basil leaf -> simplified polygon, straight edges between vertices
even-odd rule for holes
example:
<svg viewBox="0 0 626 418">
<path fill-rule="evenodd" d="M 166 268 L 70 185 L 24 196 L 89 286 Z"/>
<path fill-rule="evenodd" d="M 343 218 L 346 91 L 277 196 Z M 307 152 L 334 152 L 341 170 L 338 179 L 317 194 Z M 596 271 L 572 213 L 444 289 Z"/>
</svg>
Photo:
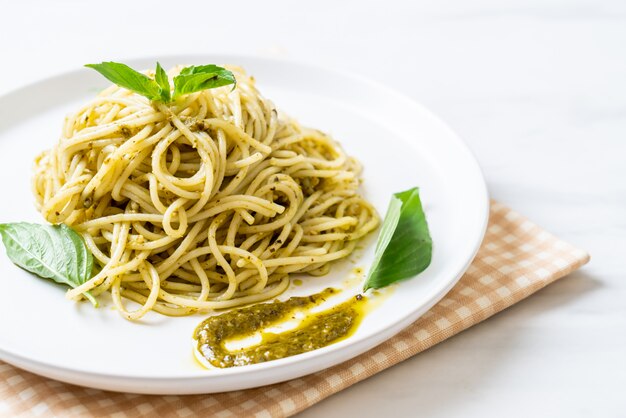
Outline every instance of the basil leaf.
<svg viewBox="0 0 626 418">
<path fill-rule="evenodd" d="M 110 81 L 122 87 L 135 92 L 146 97 L 150 100 L 161 100 L 161 89 L 159 85 L 156 81 L 141 73 L 136 71 L 124 64 L 113 62 L 103 62 L 99 64 L 87 64 L 86 67 L 93 68 Z M 169 97 L 169 89 L 168 94 Z"/>
<path fill-rule="evenodd" d="M 375 258 L 365 283 L 364 290 L 381 288 L 400 280 L 412 277 L 426 269 L 430 264 L 432 256 L 432 241 L 419 195 L 419 188 L 414 188 L 393 195 L 379 235 L 375 251 Z"/>
<path fill-rule="evenodd" d="M 94 266 L 93 257 L 79 234 L 66 225 L 45 225 L 26 223 L 6 223 L 0 225 L 0 233 L 8 256 L 14 264 L 40 277 L 50 279 L 58 283 L 65 284 L 74 288 L 88 281 L 92 276 L 92 271 Z M 97 300 L 88 292 L 84 292 L 84 296 L 97 306 Z"/>
<path fill-rule="evenodd" d="M 156 67 L 155 76 L 155 80 L 159 87 L 159 94 L 161 99 L 164 103 L 168 103 L 171 99 L 170 92 L 170 85 L 167 73 L 165 71 L 161 66 L 159 62 L 157 62 Z"/>
<path fill-rule="evenodd" d="M 173 98 L 175 99 L 181 96 L 181 95 L 232 84 L 234 89 L 236 85 L 236 80 L 232 72 L 216 65 L 211 64 L 200 66 L 192 66 L 184 68 L 174 79 L 174 93 Z"/>
</svg>

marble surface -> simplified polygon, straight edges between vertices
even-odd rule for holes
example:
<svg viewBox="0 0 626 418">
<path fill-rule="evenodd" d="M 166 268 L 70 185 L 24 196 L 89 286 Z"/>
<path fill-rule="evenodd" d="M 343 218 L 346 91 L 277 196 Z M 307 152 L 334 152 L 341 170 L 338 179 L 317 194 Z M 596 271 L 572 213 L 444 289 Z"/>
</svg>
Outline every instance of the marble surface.
<svg viewBox="0 0 626 418">
<path fill-rule="evenodd" d="M 508 204 L 552 232 L 590 252 L 593 260 L 586 267 L 491 319 L 434 348 L 326 400 L 301 414 L 303 418 L 333 416 L 376 417 L 391 413 L 397 416 L 448 417 L 506 416 L 512 417 L 623 417 L 626 413 L 626 217 L 626 2 L 617 0 L 420 1 L 289 1 L 171 2 L 111 0 L 91 3 L 75 1 L 5 3 L 0 28 L 0 94 L 41 78 L 101 60 L 182 53 L 225 52 L 286 57 L 357 72 L 402 90 L 435 111 L 466 140 L 483 167 L 492 197 Z"/>
</svg>

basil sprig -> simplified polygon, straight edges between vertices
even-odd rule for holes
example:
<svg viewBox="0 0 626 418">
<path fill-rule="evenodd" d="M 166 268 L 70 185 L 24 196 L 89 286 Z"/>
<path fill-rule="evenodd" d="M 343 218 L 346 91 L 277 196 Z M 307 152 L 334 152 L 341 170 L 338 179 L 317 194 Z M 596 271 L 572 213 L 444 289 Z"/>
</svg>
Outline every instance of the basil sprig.
<svg viewBox="0 0 626 418">
<path fill-rule="evenodd" d="M 432 241 L 419 195 L 419 188 L 413 188 L 393 195 L 379 235 L 375 251 L 375 258 L 368 275 L 363 290 L 382 288 L 400 280 L 412 277 L 426 269 L 430 264 L 432 256 Z"/>
<path fill-rule="evenodd" d="M 20 222 L 0 224 L 0 235 L 6 248 L 6 253 L 13 263 L 26 270 L 40 277 L 50 279 L 58 283 L 67 285 L 74 288 L 84 283 L 91 278 L 94 266 L 93 257 L 79 234 L 65 224 L 55 225 L 44 225 Z M 82 293 L 94 306 L 98 306 L 97 301 L 89 292 Z"/>
<path fill-rule="evenodd" d="M 155 78 L 153 79 L 121 63 L 111 62 L 103 62 L 99 64 L 89 64 L 85 66 L 96 70 L 110 81 L 122 87 L 144 96 L 150 100 L 168 104 L 182 95 L 232 84 L 234 89 L 236 85 L 236 80 L 232 72 L 224 68 L 212 64 L 208 65 L 186 67 L 181 70 L 180 74 L 173 79 L 174 91 L 172 96 L 170 83 L 167 74 L 158 62 L 156 63 Z"/>
</svg>

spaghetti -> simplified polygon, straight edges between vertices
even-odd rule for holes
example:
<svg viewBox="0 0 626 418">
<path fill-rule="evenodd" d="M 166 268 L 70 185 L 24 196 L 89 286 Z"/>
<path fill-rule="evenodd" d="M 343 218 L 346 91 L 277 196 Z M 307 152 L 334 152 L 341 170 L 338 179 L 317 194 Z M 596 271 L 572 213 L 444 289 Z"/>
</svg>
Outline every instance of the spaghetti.
<svg viewBox="0 0 626 418">
<path fill-rule="evenodd" d="M 185 315 L 198 311 L 228 308 L 274 297 L 287 289 L 290 273 L 326 274 L 332 261 L 346 257 L 355 249 L 357 240 L 376 228 L 379 222 L 375 209 L 359 194 L 360 167 L 357 161 L 347 156 L 334 140 L 321 132 L 300 126 L 296 121 L 278 113 L 271 102 L 260 95 L 251 78 L 238 68 L 230 68 L 237 78 L 237 88 L 223 87 L 190 94 L 169 105 L 154 102 L 118 86 L 107 87 L 97 98 L 66 119 L 61 138 L 54 148 L 36 158 L 33 188 L 39 210 L 49 223 L 66 223 L 82 235 L 99 266 L 92 279 L 67 293 L 70 299 L 79 299 L 86 290 L 95 296 L 110 290 L 114 303 L 123 316 L 134 321 L 152 310 L 168 315 Z M 128 310 L 123 297 L 141 304 L 138 310 Z"/>
</svg>

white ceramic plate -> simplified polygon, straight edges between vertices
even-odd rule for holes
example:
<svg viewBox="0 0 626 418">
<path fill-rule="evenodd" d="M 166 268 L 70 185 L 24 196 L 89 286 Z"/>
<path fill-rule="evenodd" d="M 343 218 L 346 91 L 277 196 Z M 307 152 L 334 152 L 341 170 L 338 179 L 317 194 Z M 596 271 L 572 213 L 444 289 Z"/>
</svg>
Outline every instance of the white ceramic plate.
<svg viewBox="0 0 626 418">
<path fill-rule="evenodd" d="M 375 311 L 366 317 L 356 333 L 346 340 L 319 350 L 268 363 L 221 370 L 203 370 L 192 357 L 191 334 L 203 316 L 171 318 L 152 313 L 139 323 L 127 322 L 110 307 L 94 309 L 88 303 L 74 303 L 65 299 L 63 288 L 30 275 L 14 266 L 0 249 L 0 358 L 26 370 L 70 383 L 110 390 L 157 394 L 190 394 L 236 390 L 275 383 L 318 371 L 350 359 L 383 342 L 416 320 L 441 298 L 456 282 L 472 260 L 482 240 L 488 217 L 488 199 L 485 184 L 478 165 L 462 141 L 443 123 L 424 108 L 407 98 L 382 86 L 359 77 L 297 63 L 241 56 L 182 56 L 159 60 L 166 68 L 175 64 L 231 63 L 241 65 L 256 77 L 261 92 L 283 110 L 305 124 L 330 133 L 364 165 L 364 193 L 383 216 L 392 193 L 419 185 L 434 243 L 433 261 L 428 269 L 417 278 L 400 283 Z M 80 69 L 24 87 L 0 98 L 0 222 L 21 221 L 43 222 L 34 208 L 30 187 L 32 159 L 42 150 L 51 147 L 59 137 L 64 116 L 95 95 L 108 82 L 92 70 Z M 336 265 L 324 278 L 302 277 L 303 285 L 290 288 L 283 297 L 313 293 L 329 285 L 340 285 L 355 265 L 348 261 Z M 372 260 L 374 239 L 372 235 L 363 251 L 351 258 L 357 265 L 367 268 Z M 156 58 L 128 61 L 133 68 L 153 68 Z"/>
</svg>

